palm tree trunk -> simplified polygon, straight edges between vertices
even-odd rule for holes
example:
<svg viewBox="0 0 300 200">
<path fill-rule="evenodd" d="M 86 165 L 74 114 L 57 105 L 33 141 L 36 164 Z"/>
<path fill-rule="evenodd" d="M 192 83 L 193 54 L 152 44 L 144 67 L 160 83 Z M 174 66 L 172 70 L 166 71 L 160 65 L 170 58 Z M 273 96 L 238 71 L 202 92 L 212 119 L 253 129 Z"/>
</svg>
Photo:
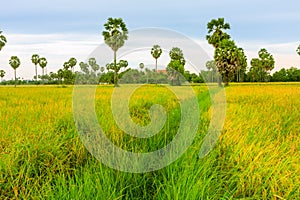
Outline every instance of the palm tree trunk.
<svg viewBox="0 0 300 200">
<path fill-rule="evenodd" d="M 156 73 L 157 71 L 157 59 L 155 59 L 156 61 Z"/>
<path fill-rule="evenodd" d="M 16 80 L 17 82 L 16 75 L 16 68 L 14 71 L 15 83 L 15 88 L 16 86 Z"/>
<path fill-rule="evenodd" d="M 117 65 L 116 60 L 116 51 L 114 51 L 114 87 L 117 87 L 117 68 L 116 63 Z"/>
<path fill-rule="evenodd" d="M 37 81 L 38 76 L 37 73 L 37 65 L 35 65 L 36 78 L 36 83 Z"/>
</svg>

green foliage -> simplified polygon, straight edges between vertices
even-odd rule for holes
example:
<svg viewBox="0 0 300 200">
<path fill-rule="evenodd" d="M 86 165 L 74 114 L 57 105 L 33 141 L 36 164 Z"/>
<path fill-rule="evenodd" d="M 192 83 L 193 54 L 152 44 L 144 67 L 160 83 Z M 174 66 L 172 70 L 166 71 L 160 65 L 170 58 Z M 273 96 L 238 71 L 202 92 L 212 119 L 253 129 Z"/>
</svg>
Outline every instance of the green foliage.
<svg viewBox="0 0 300 200">
<path fill-rule="evenodd" d="M 273 68 L 274 68 L 275 62 L 274 58 L 273 57 L 270 53 L 268 53 L 266 49 L 263 48 L 258 52 L 259 58 L 253 58 L 251 61 L 251 67 L 249 72 L 250 72 L 249 76 L 252 77 L 252 81 L 261 81 L 259 82 L 269 81 L 270 77 L 270 73 Z"/>
<path fill-rule="evenodd" d="M 69 62 L 69 65 L 73 72 L 74 72 L 74 66 L 76 66 L 77 62 L 76 58 L 72 57 L 73 58 L 70 58 L 68 62 Z"/>
<path fill-rule="evenodd" d="M 14 76 L 15 82 L 14 80 L 15 86 L 16 88 L 17 80 L 16 74 L 16 70 L 20 65 L 21 63 L 19 58 L 16 56 L 11 56 L 10 60 L 9 61 L 10 66 L 14 69 Z"/>
<path fill-rule="evenodd" d="M 95 74 L 96 72 L 97 71 L 98 71 L 100 67 L 99 66 L 97 63 L 96 59 L 94 58 L 89 58 L 88 63 L 91 68 L 94 72 Z"/>
<path fill-rule="evenodd" d="M 300 43 L 296 51 L 300 57 Z"/>
<path fill-rule="evenodd" d="M 10 66 L 15 70 L 19 67 L 21 63 L 19 58 L 16 56 L 11 56 L 10 60 L 9 61 Z"/>
<path fill-rule="evenodd" d="M 81 62 L 79 64 L 81 71 L 85 73 L 85 74 L 89 74 L 89 65 L 87 63 Z"/>
<path fill-rule="evenodd" d="M 207 40 L 209 44 L 213 45 L 216 48 L 218 48 L 219 44 L 221 41 L 226 39 L 229 40 L 230 38 L 230 36 L 225 32 L 224 31 L 231 28 L 229 23 L 225 23 L 224 18 L 219 18 L 217 19 L 213 19 L 207 24 L 208 34 L 206 37 Z"/>
<path fill-rule="evenodd" d="M 0 70 L 1 83 L 2 81 L 2 80 L 5 75 L 5 71 L 4 70 Z"/>
<path fill-rule="evenodd" d="M 126 26 L 126 25 L 121 18 L 108 18 L 107 22 L 104 25 L 105 31 L 102 32 L 103 37 L 104 35 L 104 40 L 107 45 L 115 52 L 121 47 L 125 44 L 125 42 L 128 38 L 128 30 Z"/>
<path fill-rule="evenodd" d="M 151 54 L 155 60 L 156 61 L 155 66 L 156 68 L 155 69 L 157 73 L 157 61 L 160 56 L 161 56 L 162 52 L 162 50 L 160 46 L 158 45 L 154 45 L 151 50 Z"/>
<path fill-rule="evenodd" d="M 117 66 L 116 55 L 116 53 L 120 47 L 121 48 L 125 43 L 125 42 L 128 38 L 128 30 L 126 27 L 126 25 L 121 18 L 108 18 L 108 22 L 104 24 L 105 31 L 102 32 L 103 37 L 104 35 L 104 40 L 107 45 L 113 50 L 114 54 L 114 68 L 113 66 L 114 74 L 114 83 L 115 87 L 117 86 L 118 78 L 118 73 L 117 71 L 120 66 Z"/>
<path fill-rule="evenodd" d="M 168 80 L 169 79 L 170 80 L 170 84 L 175 86 L 176 85 L 181 85 L 181 83 L 184 79 L 183 75 L 184 75 L 185 70 L 184 69 L 185 61 L 183 53 L 181 49 L 177 47 L 173 47 L 169 53 L 171 60 L 167 67 Z"/>
<path fill-rule="evenodd" d="M 42 76 L 44 76 L 44 69 L 47 65 L 48 62 L 47 62 L 46 58 L 42 57 L 44 58 L 40 58 L 39 60 L 39 64 L 42 69 Z"/>
<path fill-rule="evenodd" d="M 0 31 L 0 51 L 1 51 L 3 47 L 4 47 L 7 42 L 7 40 L 5 36 L 3 34 L 2 36 L 2 31 Z"/>
<path fill-rule="evenodd" d="M 35 65 L 35 75 L 36 73 L 35 78 L 37 82 L 38 75 L 37 70 L 37 66 L 39 63 L 39 59 L 40 59 L 38 54 L 33 54 L 31 58 L 32 63 Z"/>
<path fill-rule="evenodd" d="M 144 63 L 140 63 L 139 66 L 139 67 L 142 71 L 144 67 Z"/>
<path fill-rule="evenodd" d="M 214 56 L 215 64 L 219 73 L 222 77 L 225 85 L 228 85 L 231 80 L 235 77 L 237 81 L 241 81 L 245 77 L 243 75 L 245 74 L 247 66 L 247 59 L 242 48 L 238 48 L 235 44 L 233 40 L 230 40 L 230 36 L 224 31 L 231 28 L 230 27 L 229 23 L 225 23 L 224 18 L 219 18 L 217 19 L 213 19 L 207 24 L 208 34 L 206 38 L 209 44 L 213 45 L 215 47 L 215 51 Z M 208 70 L 212 69 L 211 76 L 211 82 L 215 81 L 214 80 L 214 62 L 207 63 Z M 221 85 L 220 77 L 216 77 L 220 87 Z"/>
<path fill-rule="evenodd" d="M 282 69 L 274 73 L 271 78 L 271 81 L 276 82 L 290 82 L 299 81 L 300 83 L 300 69 L 294 68 L 296 67 L 292 67 L 288 69 L 286 69 L 282 68 Z"/>
<path fill-rule="evenodd" d="M 216 66 L 217 68 L 219 73 L 222 77 L 225 85 L 228 85 L 234 76 L 235 72 L 240 68 L 242 68 L 242 66 L 246 66 L 246 58 L 242 49 L 237 47 L 234 42 L 234 41 L 226 39 L 223 39 L 219 44 L 218 48 L 215 49 L 214 60 L 215 58 Z"/>
<path fill-rule="evenodd" d="M 33 54 L 31 58 L 31 60 L 34 65 L 38 65 L 39 63 L 39 59 L 40 59 L 38 54 Z"/>
</svg>

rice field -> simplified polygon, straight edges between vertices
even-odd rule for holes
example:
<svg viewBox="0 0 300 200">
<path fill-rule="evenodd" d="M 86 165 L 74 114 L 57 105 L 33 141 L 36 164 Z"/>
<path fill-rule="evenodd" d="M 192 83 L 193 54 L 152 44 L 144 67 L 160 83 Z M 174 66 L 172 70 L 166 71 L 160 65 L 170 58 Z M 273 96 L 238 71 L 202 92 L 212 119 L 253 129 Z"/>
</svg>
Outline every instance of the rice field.
<svg viewBox="0 0 300 200">
<path fill-rule="evenodd" d="M 211 113 L 209 94 L 206 85 L 197 85 L 193 86 L 200 105 L 200 122 L 195 140 L 185 153 L 172 164 L 159 170 L 146 173 L 127 173 L 112 169 L 101 163 L 86 150 L 75 127 L 72 109 L 73 86 L 49 86 L 0 87 L 0 199 L 139 199 L 276 199 L 300 199 L 300 96 L 300 83 L 266 84 L 232 84 L 226 88 L 227 103 L 225 124 L 217 144 L 211 152 L 204 158 L 199 158 L 198 153 L 208 127 Z M 111 112 L 110 100 L 113 90 L 112 86 L 98 86 L 95 99 L 95 108 L 99 123 L 110 140 L 115 144 L 129 151 L 146 152 L 161 148 L 173 140 L 177 132 L 181 115 L 178 101 L 174 95 L 164 87 L 153 85 L 147 85 L 142 87 L 133 94 L 130 100 L 130 114 L 134 122 L 141 125 L 147 125 L 150 121 L 148 111 L 151 106 L 156 103 L 164 106 L 167 114 L 166 123 L 158 134 L 148 139 L 141 139 L 133 138 L 119 129 Z M 152 95 L 155 90 L 157 95 Z"/>
</svg>

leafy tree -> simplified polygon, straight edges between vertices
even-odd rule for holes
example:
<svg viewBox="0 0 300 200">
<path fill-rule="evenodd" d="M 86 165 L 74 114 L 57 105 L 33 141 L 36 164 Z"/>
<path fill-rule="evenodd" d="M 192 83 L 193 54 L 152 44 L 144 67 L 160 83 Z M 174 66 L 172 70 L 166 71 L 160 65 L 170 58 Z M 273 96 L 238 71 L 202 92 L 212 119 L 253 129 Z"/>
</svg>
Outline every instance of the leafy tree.
<svg viewBox="0 0 300 200">
<path fill-rule="evenodd" d="M 234 77 L 234 74 L 242 62 L 247 62 L 243 60 L 245 59 L 244 54 L 242 50 L 236 46 L 233 40 L 223 39 L 219 44 L 219 46 L 215 51 L 214 57 L 218 71 L 222 77 L 223 79 L 224 85 L 227 86 L 229 85 L 229 81 Z M 220 86 L 220 81 L 219 84 Z"/>
<path fill-rule="evenodd" d="M 296 51 L 300 57 L 300 43 Z"/>
<path fill-rule="evenodd" d="M 155 60 L 156 61 L 155 64 L 155 70 L 157 73 L 157 61 L 160 56 L 161 56 L 162 52 L 162 50 L 160 46 L 158 45 L 154 45 L 151 50 L 151 54 Z"/>
<path fill-rule="evenodd" d="M 286 71 L 287 77 L 289 82 L 290 81 L 300 81 L 300 69 L 294 68 L 296 67 L 292 67 Z"/>
<path fill-rule="evenodd" d="M 20 59 L 16 56 L 11 56 L 10 61 L 9 59 L 9 63 L 14 70 L 15 85 L 16 88 L 17 79 L 16 74 L 16 70 L 20 65 L 21 64 Z"/>
<path fill-rule="evenodd" d="M 67 60 L 66 62 L 64 62 L 63 66 L 64 70 L 69 70 L 70 66 L 70 64 Z"/>
<path fill-rule="evenodd" d="M 257 77 L 253 80 L 256 81 L 261 81 L 259 82 L 268 81 L 269 79 L 271 70 L 274 68 L 275 62 L 274 58 L 273 57 L 270 53 L 268 53 L 266 49 L 263 48 L 258 52 L 259 58 L 253 58 L 251 61 L 251 66 L 253 66 L 249 69 L 254 73 L 258 73 L 255 75 L 256 74 L 252 74 L 252 77 Z"/>
<path fill-rule="evenodd" d="M 114 76 L 114 81 L 118 80 L 118 78 L 121 76 L 118 74 L 121 68 L 126 68 L 128 66 L 128 62 L 125 60 L 120 60 L 119 62 L 115 64 L 116 63 L 111 63 L 106 65 L 107 70 L 112 70 L 115 72 L 113 73 L 118 75 L 118 76 L 116 80 Z M 117 85 L 115 84 L 117 83 L 113 82 L 115 86 Z"/>
<path fill-rule="evenodd" d="M 113 71 L 114 69 L 114 83 L 115 87 L 117 86 L 118 72 L 117 68 L 118 69 L 116 57 L 116 54 L 119 48 L 121 48 L 125 43 L 125 42 L 128 38 L 128 31 L 126 27 L 126 25 L 121 18 L 108 18 L 108 22 L 104 24 L 105 31 L 102 32 L 103 37 L 104 35 L 104 40 L 107 45 L 113 50 L 114 54 Z"/>
<path fill-rule="evenodd" d="M 183 53 L 181 49 L 177 47 L 173 47 L 169 53 L 171 60 L 167 67 L 167 73 L 169 76 L 169 80 L 171 81 L 171 85 L 181 85 L 180 79 L 181 78 L 179 77 L 184 75 L 184 66 L 186 61 L 185 61 Z"/>
<path fill-rule="evenodd" d="M 77 62 L 77 60 L 73 57 L 71 58 L 70 58 L 68 62 L 69 62 L 69 66 L 72 70 L 73 74 L 74 72 L 74 66 L 76 66 Z"/>
<path fill-rule="evenodd" d="M 33 54 L 31 60 L 32 62 L 35 66 L 35 70 L 36 76 L 35 75 L 36 82 L 38 77 L 37 70 L 37 66 L 39 63 L 39 59 L 40 59 L 38 54 Z"/>
<path fill-rule="evenodd" d="M 287 73 L 286 69 L 282 68 L 281 70 L 274 73 L 271 79 L 271 81 L 278 82 L 283 82 L 288 81 Z"/>
<path fill-rule="evenodd" d="M 213 45 L 216 48 L 218 48 L 221 41 L 226 39 L 229 40 L 230 38 L 230 36 L 224 31 L 231 28 L 230 27 L 229 23 L 225 23 L 224 18 L 219 18 L 217 19 L 213 19 L 207 24 L 208 34 L 206 37 L 207 40 L 209 44 Z"/>
<path fill-rule="evenodd" d="M 89 58 L 88 62 L 90 67 L 91 67 L 94 72 L 95 74 L 97 70 L 98 71 L 100 67 L 99 66 L 97 63 L 95 58 Z"/>
<path fill-rule="evenodd" d="M 4 70 L 0 70 L 1 83 L 3 79 L 3 78 L 5 75 L 5 71 Z"/>
<path fill-rule="evenodd" d="M 0 51 L 1 51 L 3 47 L 4 47 L 7 42 L 7 40 L 5 36 L 3 34 L 2 36 L 2 31 L 0 31 Z"/>
<path fill-rule="evenodd" d="M 85 74 L 89 74 L 89 65 L 87 63 L 81 62 L 79 64 L 81 71 L 85 73 Z"/>
</svg>

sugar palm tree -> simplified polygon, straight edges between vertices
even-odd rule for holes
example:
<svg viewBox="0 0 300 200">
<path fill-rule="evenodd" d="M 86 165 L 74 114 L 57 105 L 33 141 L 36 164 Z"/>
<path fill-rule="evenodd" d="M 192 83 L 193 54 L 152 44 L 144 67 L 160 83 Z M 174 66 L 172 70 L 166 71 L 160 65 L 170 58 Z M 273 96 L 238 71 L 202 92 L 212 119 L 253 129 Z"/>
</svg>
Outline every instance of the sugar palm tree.
<svg viewBox="0 0 300 200">
<path fill-rule="evenodd" d="M 162 50 L 160 46 L 158 45 L 154 45 L 151 50 L 151 54 L 153 57 L 153 59 L 154 57 L 156 62 L 155 65 L 155 70 L 157 73 L 157 61 L 160 56 L 161 56 L 162 52 Z"/>
<path fill-rule="evenodd" d="M 36 77 L 35 76 L 36 82 L 38 77 L 37 70 L 37 66 L 39 63 L 39 59 L 40 59 L 38 54 L 33 54 L 31 60 L 34 65 L 35 65 L 35 69 Z"/>
<path fill-rule="evenodd" d="M 73 57 L 71 58 L 70 58 L 68 62 L 69 62 L 69 66 L 71 67 L 73 74 L 74 72 L 74 67 L 77 63 L 77 60 Z"/>
<path fill-rule="evenodd" d="M 230 36 L 224 31 L 231 28 L 229 23 L 225 23 L 224 18 L 219 18 L 217 19 L 213 19 L 207 24 L 208 34 L 206 37 L 207 40 L 209 44 L 211 44 L 216 48 L 218 48 L 220 42 L 225 39 L 230 39 Z"/>
<path fill-rule="evenodd" d="M 0 70 L 1 83 L 2 81 L 2 80 L 5 75 L 5 71 L 4 70 Z"/>
<path fill-rule="evenodd" d="M 42 76 L 44 76 L 44 69 L 47 65 L 47 61 L 46 58 L 42 57 L 44 58 L 40 58 L 39 60 L 39 64 L 42 69 Z"/>
<path fill-rule="evenodd" d="M 140 63 L 139 66 L 141 70 L 142 71 L 144 67 L 144 63 Z"/>
<path fill-rule="evenodd" d="M 39 64 L 42 69 L 42 78 L 44 82 L 44 69 L 47 65 L 47 62 L 46 58 L 42 57 L 44 58 L 40 58 L 39 60 Z"/>
<path fill-rule="evenodd" d="M 20 59 L 16 56 L 11 56 L 10 61 L 9 59 L 9 63 L 14 70 L 15 85 L 16 88 L 16 80 L 17 82 L 16 73 L 16 69 L 20 66 L 21 62 L 20 64 Z"/>
<path fill-rule="evenodd" d="M 0 31 L 0 52 L 5 45 L 7 41 L 5 36 L 3 34 L 2 36 L 2 31 Z"/>
<path fill-rule="evenodd" d="M 104 35 L 104 40 L 107 45 L 113 50 L 114 54 L 114 61 L 113 65 L 114 75 L 114 86 L 116 87 L 117 85 L 118 73 L 116 57 L 116 54 L 119 48 L 121 48 L 125 43 L 125 42 L 128 38 L 128 31 L 126 27 L 126 25 L 121 18 L 108 18 L 108 22 L 104 24 L 105 31 L 102 32 L 103 37 Z"/>
</svg>

